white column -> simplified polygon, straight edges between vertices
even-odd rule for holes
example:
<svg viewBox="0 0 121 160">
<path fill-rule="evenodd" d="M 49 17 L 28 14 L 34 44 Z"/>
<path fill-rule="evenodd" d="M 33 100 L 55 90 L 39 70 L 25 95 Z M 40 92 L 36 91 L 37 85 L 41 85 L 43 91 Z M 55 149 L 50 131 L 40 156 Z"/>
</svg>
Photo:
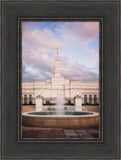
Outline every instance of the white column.
<svg viewBox="0 0 121 160">
<path fill-rule="evenodd" d="M 34 95 L 32 93 L 32 105 L 34 102 Z"/>
<path fill-rule="evenodd" d="M 87 93 L 87 103 L 89 103 L 89 95 Z"/>
<path fill-rule="evenodd" d="M 92 94 L 92 104 L 94 104 L 94 94 Z"/>
<path fill-rule="evenodd" d="M 36 99 L 36 111 L 42 111 L 43 101 L 43 97 L 41 96 L 37 96 Z"/>
<path fill-rule="evenodd" d="M 83 94 L 82 103 L 83 105 L 84 103 L 84 96 Z"/>
<path fill-rule="evenodd" d="M 99 95 L 97 95 L 97 102 L 99 105 Z"/>
<path fill-rule="evenodd" d="M 82 100 L 81 96 L 77 95 L 75 98 L 75 105 L 76 111 L 82 111 Z"/>
</svg>

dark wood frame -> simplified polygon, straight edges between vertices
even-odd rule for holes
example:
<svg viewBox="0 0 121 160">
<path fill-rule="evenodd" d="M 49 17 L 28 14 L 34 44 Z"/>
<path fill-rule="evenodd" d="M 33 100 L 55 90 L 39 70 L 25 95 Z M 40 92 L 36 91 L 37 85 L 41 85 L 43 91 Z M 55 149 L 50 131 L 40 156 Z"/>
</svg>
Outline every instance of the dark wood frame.
<svg viewBox="0 0 121 160">
<path fill-rule="evenodd" d="M 98 158 L 113 159 L 120 158 L 119 147 L 120 138 L 119 135 L 119 128 L 120 112 L 119 108 L 120 104 L 120 87 L 119 64 L 120 57 L 119 50 L 119 36 L 120 22 L 119 9 L 120 3 L 117 1 L 110 0 L 106 2 L 102 0 L 83 1 L 78 1 L 60 2 L 54 1 L 56 2 L 49 1 L 45 2 L 39 1 L 38 2 L 32 1 L 25 2 L 19 1 L 10 2 L 4 1 L 1 2 L 2 8 L 2 30 L 1 34 L 2 48 L 2 91 L 2 100 L 1 115 L 2 125 L 1 129 L 2 133 L 1 140 L 2 154 L 2 158 L 12 158 L 31 158 L 35 159 L 42 158 L 46 159 L 50 158 L 62 158 L 66 159 L 73 158 L 78 158 L 87 159 Z M 58 143 L 54 141 L 48 142 L 50 141 L 36 142 L 22 143 L 17 135 L 21 130 L 17 131 L 18 125 L 17 120 L 19 116 L 19 110 L 21 98 L 21 75 L 20 71 L 21 65 L 21 56 L 17 54 L 18 52 L 18 27 L 18 17 L 39 17 L 47 19 L 54 18 L 88 18 L 103 18 L 103 50 L 101 49 L 103 53 L 102 60 L 100 64 L 103 69 L 101 72 L 101 77 L 102 81 L 101 88 L 102 89 L 101 94 L 103 97 L 103 101 L 101 102 L 103 107 L 102 115 L 104 121 L 103 126 L 103 141 L 98 142 L 88 142 L 66 141 Z"/>
</svg>

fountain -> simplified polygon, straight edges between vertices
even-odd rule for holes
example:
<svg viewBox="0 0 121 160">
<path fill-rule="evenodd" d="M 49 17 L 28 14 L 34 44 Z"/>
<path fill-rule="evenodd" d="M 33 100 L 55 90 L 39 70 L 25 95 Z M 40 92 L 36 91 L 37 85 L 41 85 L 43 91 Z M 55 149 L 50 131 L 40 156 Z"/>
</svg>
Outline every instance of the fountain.
<svg viewBox="0 0 121 160">
<path fill-rule="evenodd" d="M 69 129 L 69 128 L 73 129 L 75 128 L 98 127 L 99 125 L 99 113 L 94 112 L 82 111 L 65 111 L 64 113 L 64 106 L 63 102 L 64 98 L 62 91 L 59 91 L 57 95 L 58 95 L 56 101 L 57 102 L 56 109 L 57 107 L 56 111 L 45 111 L 47 112 L 42 111 L 28 112 L 22 114 L 22 122 L 24 126 L 38 127 L 43 128 L 65 128 Z"/>
<path fill-rule="evenodd" d="M 57 115 L 56 112 L 27 112 L 22 114 L 22 124 L 25 126 L 37 127 L 44 128 L 73 128 L 71 129 L 78 128 L 98 127 L 99 125 L 99 113 L 91 112 L 65 112 L 65 114 L 63 115 Z"/>
<path fill-rule="evenodd" d="M 57 90 L 56 104 L 56 114 L 59 115 L 64 115 L 64 94 L 63 90 Z"/>
<path fill-rule="evenodd" d="M 22 121 L 23 125 L 28 126 L 34 127 L 49 128 L 73 128 L 71 129 L 77 128 L 94 127 L 98 127 L 99 125 L 99 113 L 84 111 L 84 113 L 81 109 L 81 111 L 65 111 L 64 113 L 64 91 L 62 90 L 57 90 L 56 103 L 56 111 L 45 111 L 47 112 L 42 111 L 42 97 L 41 95 L 37 96 L 37 103 L 39 104 L 37 108 L 36 106 L 36 110 L 35 112 L 31 112 L 23 113 L 22 116 Z M 79 104 L 80 102 L 80 97 L 78 94 L 76 103 Z"/>
</svg>

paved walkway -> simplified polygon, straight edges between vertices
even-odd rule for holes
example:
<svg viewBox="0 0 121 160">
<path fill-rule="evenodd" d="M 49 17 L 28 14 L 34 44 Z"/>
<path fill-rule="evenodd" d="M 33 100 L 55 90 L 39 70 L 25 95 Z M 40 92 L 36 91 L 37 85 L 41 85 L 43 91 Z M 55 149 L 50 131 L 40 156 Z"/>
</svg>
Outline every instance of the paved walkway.
<svg viewBox="0 0 121 160">
<path fill-rule="evenodd" d="M 98 138 L 99 136 L 99 129 L 97 128 L 80 129 L 70 129 L 54 128 L 56 129 L 52 128 L 41 128 L 29 127 L 23 126 L 22 129 L 22 134 L 23 138 L 83 138 L 81 139 L 90 138 Z"/>
</svg>

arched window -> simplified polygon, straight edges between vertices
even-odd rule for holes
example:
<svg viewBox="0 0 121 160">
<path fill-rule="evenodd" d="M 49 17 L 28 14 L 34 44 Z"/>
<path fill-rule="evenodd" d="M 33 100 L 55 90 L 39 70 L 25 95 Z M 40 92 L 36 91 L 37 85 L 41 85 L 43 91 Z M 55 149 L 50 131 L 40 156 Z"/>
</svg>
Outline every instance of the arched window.
<svg viewBox="0 0 121 160">
<path fill-rule="evenodd" d="M 94 95 L 94 104 L 97 104 L 97 95 Z"/>
<path fill-rule="evenodd" d="M 29 104 L 32 104 L 32 95 L 29 95 Z"/>
<path fill-rule="evenodd" d="M 50 102 L 47 98 L 46 103 L 48 106 L 50 103 Z"/>
<path fill-rule="evenodd" d="M 92 104 L 92 95 L 89 95 L 89 104 Z"/>
<path fill-rule="evenodd" d="M 84 95 L 84 104 L 87 104 L 87 95 Z"/>
<path fill-rule="evenodd" d="M 24 104 L 27 104 L 27 95 L 24 95 Z"/>
</svg>

